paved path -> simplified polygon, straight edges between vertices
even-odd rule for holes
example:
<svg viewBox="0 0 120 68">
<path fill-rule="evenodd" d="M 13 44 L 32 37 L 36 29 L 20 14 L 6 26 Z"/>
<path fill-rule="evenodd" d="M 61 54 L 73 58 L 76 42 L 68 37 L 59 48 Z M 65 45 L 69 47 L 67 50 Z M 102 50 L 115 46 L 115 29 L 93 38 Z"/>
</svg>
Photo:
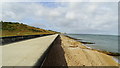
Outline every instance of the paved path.
<svg viewBox="0 0 120 68">
<path fill-rule="evenodd" d="M 10 44 L 8 44 L 2 47 L 2 51 L 3 55 L 2 54 L 3 59 L 2 57 L 3 61 L 2 59 L 3 66 L 34 66 L 37 61 L 47 49 L 50 45 L 55 39 L 58 35 L 59 34 L 54 34 L 56 35 L 53 35 L 42 37 L 37 38 L 23 41 Z"/>
<path fill-rule="evenodd" d="M 0 44 L 0 68 L 2 67 L 2 46 Z"/>
</svg>

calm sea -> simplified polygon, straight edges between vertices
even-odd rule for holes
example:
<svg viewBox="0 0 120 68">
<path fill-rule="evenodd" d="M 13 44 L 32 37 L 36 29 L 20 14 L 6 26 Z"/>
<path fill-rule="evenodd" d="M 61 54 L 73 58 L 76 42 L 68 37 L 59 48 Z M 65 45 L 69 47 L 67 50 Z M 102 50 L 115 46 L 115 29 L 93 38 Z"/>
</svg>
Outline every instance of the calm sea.
<svg viewBox="0 0 120 68">
<path fill-rule="evenodd" d="M 67 35 L 77 39 L 83 39 L 79 41 L 90 42 L 96 43 L 94 44 L 85 44 L 88 46 L 92 48 L 100 50 L 98 49 L 103 50 L 105 50 L 106 51 L 118 53 L 118 36 L 116 35 L 102 35 L 88 34 L 67 34 Z"/>
<path fill-rule="evenodd" d="M 88 34 L 66 34 L 69 36 L 77 39 L 81 39 L 78 41 L 88 42 L 92 42 L 96 44 L 84 44 L 87 45 L 87 46 L 92 48 L 95 49 L 102 50 L 111 52 L 120 53 L 119 51 L 120 49 L 118 47 L 120 46 L 118 45 L 119 43 L 118 37 L 120 36 L 114 35 L 102 35 Z M 118 56 L 112 58 L 114 59 L 114 60 L 120 64 L 120 57 Z"/>
</svg>

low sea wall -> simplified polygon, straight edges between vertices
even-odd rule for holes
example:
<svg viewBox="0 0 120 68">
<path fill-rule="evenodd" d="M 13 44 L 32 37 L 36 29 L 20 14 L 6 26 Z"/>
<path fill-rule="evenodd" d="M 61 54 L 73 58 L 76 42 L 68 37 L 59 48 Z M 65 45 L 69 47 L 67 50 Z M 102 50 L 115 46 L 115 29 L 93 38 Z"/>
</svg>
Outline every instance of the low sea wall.
<svg viewBox="0 0 120 68">
<path fill-rule="evenodd" d="M 4 46 L 2 46 L 2 54 L 3 52 L 2 58 L 3 56 L 2 60 L 3 68 L 9 67 L 13 68 L 18 67 L 23 68 L 27 68 L 25 67 L 31 68 L 36 67 L 34 68 L 38 67 L 40 68 L 42 66 L 45 59 L 49 51 L 53 45 L 54 41 L 57 41 L 55 40 L 59 37 L 58 36 L 57 34 L 48 36 L 43 37 L 39 37 L 34 39 L 31 39 L 23 41 L 13 43 L 9 44 L 7 44 Z"/>
<path fill-rule="evenodd" d="M 29 35 L 17 36 L 12 36 L 4 37 L 0 37 L 0 41 L 2 45 L 9 44 L 10 43 L 19 41 L 24 40 L 35 38 L 44 36 L 53 35 L 51 34 L 42 34 L 38 35 Z"/>
</svg>

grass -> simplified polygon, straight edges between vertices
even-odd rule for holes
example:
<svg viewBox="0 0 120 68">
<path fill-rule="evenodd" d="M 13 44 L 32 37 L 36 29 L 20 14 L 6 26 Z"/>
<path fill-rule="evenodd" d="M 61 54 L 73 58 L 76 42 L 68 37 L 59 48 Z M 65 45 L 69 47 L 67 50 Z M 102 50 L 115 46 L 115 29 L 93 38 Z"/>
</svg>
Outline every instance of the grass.
<svg viewBox="0 0 120 68">
<path fill-rule="evenodd" d="M 29 35 L 33 35 L 46 34 L 53 34 L 58 33 L 60 32 L 50 31 L 52 30 L 47 30 L 43 29 L 30 26 L 22 23 L 14 22 L 5 22 L 1 21 L 0 24 L 1 26 L 2 24 L 2 28 L 0 28 L 0 32 L 2 32 L 2 35 L 1 33 L 0 37 L 13 36 Z"/>
</svg>

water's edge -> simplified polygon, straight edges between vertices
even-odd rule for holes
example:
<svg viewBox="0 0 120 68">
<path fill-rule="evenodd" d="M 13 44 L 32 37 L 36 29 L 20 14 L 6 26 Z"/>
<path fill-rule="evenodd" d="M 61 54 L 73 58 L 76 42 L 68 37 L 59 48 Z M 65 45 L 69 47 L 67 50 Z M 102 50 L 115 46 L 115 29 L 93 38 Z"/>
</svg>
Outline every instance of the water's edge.
<svg viewBox="0 0 120 68">
<path fill-rule="evenodd" d="M 105 54 L 112 56 L 114 61 L 115 61 L 120 64 L 120 53 L 111 52 L 107 51 L 103 50 L 105 51 L 98 49 L 100 50 L 96 49 L 92 49 L 94 48 L 88 46 L 83 43 L 83 45 L 87 47 L 89 49 L 93 50 L 104 53 Z M 64 35 L 66 36 L 77 41 L 82 43 L 83 42 L 79 41 L 79 39 L 74 38 L 68 35 Z M 91 41 L 90 43 L 92 43 Z"/>
</svg>

